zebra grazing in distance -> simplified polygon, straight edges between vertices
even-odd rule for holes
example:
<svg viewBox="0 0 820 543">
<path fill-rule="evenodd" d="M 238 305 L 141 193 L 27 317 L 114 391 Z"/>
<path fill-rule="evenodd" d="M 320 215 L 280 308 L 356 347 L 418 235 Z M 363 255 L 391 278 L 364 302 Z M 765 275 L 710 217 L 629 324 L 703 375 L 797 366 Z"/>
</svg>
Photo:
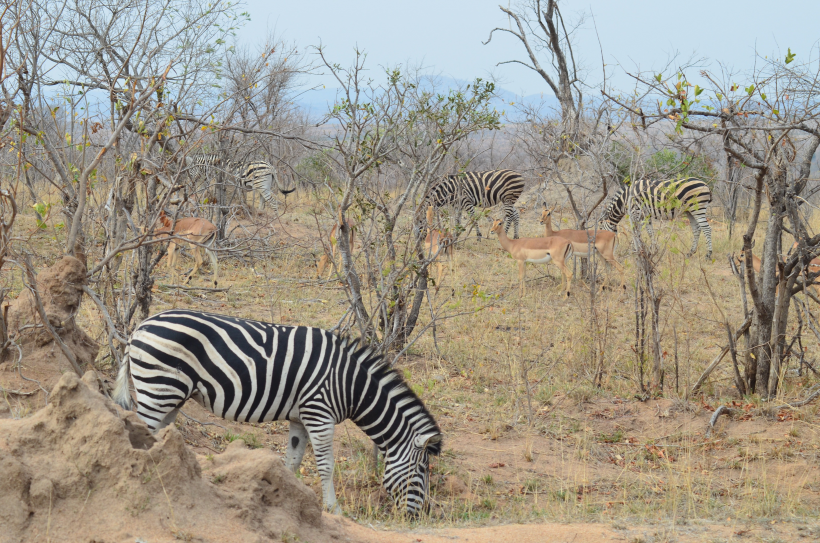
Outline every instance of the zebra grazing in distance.
<svg viewBox="0 0 820 543">
<path fill-rule="evenodd" d="M 312 444 L 322 482 L 324 507 L 338 512 L 333 481 L 334 456 L 332 446 L 335 425 L 351 418 L 376 444 L 385 457 L 384 485 L 398 505 L 411 514 L 418 514 L 428 502 L 429 480 L 429 455 L 438 455 L 442 446 L 442 432 L 417 395 L 373 350 L 319 328 L 285 326 L 189 310 L 168 310 L 144 320 L 131 335 L 112 398 L 121 406 L 130 410 L 132 402 L 128 386 L 129 376 L 133 377 L 138 415 L 153 432 L 173 423 L 181 407 L 190 397 L 224 419 L 245 422 L 290 421 L 286 465 L 295 472 L 299 469 L 308 439 Z"/>
<path fill-rule="evenodd" d="M 270 164 L 264 161 L 239 162 L 229 161 L 226 169 L 231 171 L 238 178 L 240 183 L 246 190 L 259 191 L 264 199 L 274 210 L 278 212 L 278 203 L 273 194 L 272 190 L 274 182 L 277 189 L 285 196 L 296 189 L 283 190 L 275 170 Z M 209 168 L 217 168 L 222 165 L 221 154 L 197 154 L 186 156 L 186 162 L 193 177 L 207 176 Z"/>
<path fill-rule="evenodd" d="M 454 175 L 449 175 L 432 185 L 424 201 L 424 207 L 432 205 L 438 208 L 448 205 L 454 206 L 456 225 L 460 227 L 461 210 L 465 210 L 471 218 L 475 215 L 475 207 L 489 208 L 498 204 L 503 205 L 505 216 L 505 233 L 509 231 L 510 225 L 514 223 L 514 240 L 519 237 L 520 214 L 514 205 L 525 188 L 523 178 L 519 173 L 509 170 L 494 170 L 479 172 L 465 172 Z M 477 238 L 483 237 L 476 222 Z"/>
<path fill-rule="evenodd" d="M 708 204 L 713 200 L 711 190 L 703 180 L 696 178 L 685 178 L 672 180 L 655 181 L 644 179 L 636 181 L 630 186 L 621 188 L 607 205 L 601 219 L 600 225 L 603 230 L 617 232 L 617 225 L 627 212 L 633 217 L 643 216 L 648 219 L 671 220 L 684 215 L 688 218 L 693 235 L 693 245 L 687 257 L 696 252 L 701 230 L 705 235 L 708 248 L 706 259 L 712 256 L 712 236 L 711 227 L 706 218 Z"/>
</svg>

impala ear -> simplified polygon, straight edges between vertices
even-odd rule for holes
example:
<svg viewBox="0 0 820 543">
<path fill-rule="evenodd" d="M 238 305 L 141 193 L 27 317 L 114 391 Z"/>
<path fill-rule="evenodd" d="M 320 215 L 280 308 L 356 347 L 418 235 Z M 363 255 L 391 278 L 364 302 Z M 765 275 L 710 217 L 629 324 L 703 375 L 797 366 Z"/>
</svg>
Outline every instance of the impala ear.
<svg viewBox="0 0 820 543">
<path fill-rule="evenodd" d="M 437 444 L 441 443 L 443 437 L 441 433 L 430 433 L 426 434 L 415 436 L 414 440 L 414 444 L 417 448 L 424 449 Z"/>
</svg>

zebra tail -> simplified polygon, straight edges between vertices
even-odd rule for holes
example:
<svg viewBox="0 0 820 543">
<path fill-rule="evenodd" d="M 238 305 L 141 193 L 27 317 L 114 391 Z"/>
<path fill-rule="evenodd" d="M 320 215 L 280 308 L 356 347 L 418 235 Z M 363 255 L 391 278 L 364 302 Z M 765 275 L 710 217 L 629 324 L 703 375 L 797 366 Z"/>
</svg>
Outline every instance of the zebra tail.
<svg viewBox="0 0 820 543">
<path fill-rule="evenodd" d="M 112 397 L 115 403 L 116 403 L 126 410 L 132 410 L 133 404 L 129 389 L 129 380 L 131 375 L 130 370 L 130 358 L 128 353 L 126 350 L 116 381 L 116 385 Z"/>
<path fill-rule="evenodd" d="M 279 190 L 283 195 L 285 195 L 290 194 L 296 190 L 295 186 L 293 189 L 289 190 L 282 190 L 280 187 Z"/>
</svg>

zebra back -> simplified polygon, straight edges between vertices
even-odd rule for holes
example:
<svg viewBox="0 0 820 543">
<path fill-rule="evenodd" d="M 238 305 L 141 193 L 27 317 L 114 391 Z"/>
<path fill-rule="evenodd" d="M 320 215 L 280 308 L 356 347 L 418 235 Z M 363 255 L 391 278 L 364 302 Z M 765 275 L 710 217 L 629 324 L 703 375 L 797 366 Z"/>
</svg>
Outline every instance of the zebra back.
<svg viewBox="0 0 820 543">
<path fill-rule="evenodd" d="M 712 200 L 711 191 L 706 183 L 698 178 L 689 178 L 661 180 L 656 181 L 645 179 L 639 180 L 630 187 L 630 209 L 642 208 L 653 215 L 652 217 L 662 219 L 672 219 L 686 212 L 705 215 L 708 205 Z"/>
<path fill-rule="evenodd" d="M 523 177 L 517 172 L 510 170 L 493 170 L 489 171 L 465 172 L 453 175 L 448 175 L 432 186 L 425 201 L 439 207 L 446 205 L 456 205 L 463 208 L 470 204 L 476 207 L 491 207 L 499 204 L 512 205 L 517 201 L 524 189 Z"/>
<path fill-rule="evenodd" d="M 708 205 L 712 200 L 711 190 L 703 180 L 692 177 L 679 179 L 656 180 L 642 179 L 635 181 L 630 187 L 622 187 L 608 204 L 601 219 L 601 227 L 606 230 L 617 231 L 617 225 L 628 211 L 632 213 L 642 212 L 656 219 L 674 219 L 684 212 L 705 217 Z"/>
</svg>

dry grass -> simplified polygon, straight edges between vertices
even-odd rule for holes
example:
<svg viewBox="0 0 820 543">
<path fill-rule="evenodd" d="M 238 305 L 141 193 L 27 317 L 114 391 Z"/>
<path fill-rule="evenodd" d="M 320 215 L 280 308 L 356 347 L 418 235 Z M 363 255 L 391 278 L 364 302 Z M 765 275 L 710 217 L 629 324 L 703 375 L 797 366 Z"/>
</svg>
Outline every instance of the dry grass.
<svg viewBox="0 0 820 543">
<path fill-rule="evenodd" d="M 734 324 L 742 321 L 737 285 L 723 255 L 739 248 L 739 237 L 729 241 L 722 223 L 714 221 L 714 263 L 704 260 L 704 244 L 694 259 L 683 258 L 692 236 L 686 222 L 656 226 L 670 247 L 660 281 L 666 293 L 662 311 L 666 398 L 636 401 L 639 371 L 633 350 L 635 318 L 633 293 L 601 292 L 598 311 L 607 321 L 602 388 L 594 387 L 596 337 L 591 333 L 588 292 L 579 280 L 571 298 L 562 297 L 557 269 L 529 267 L 528 296 L 519 298 L 515 263 L 501 250 L 496 239 L 466 241 L 457 248 L 456 275 L 446 277 L 438 295 L 451 311 L 470 314 L 438 324 L 439 357 L 429 334 L 417 342 L 397 365 L 440 423 L 446 435 L 444 453 L 432 465 L 435 506 L 430 516 L 417 522 L 427 525 L 547 520 L 620 522 L 670 520 L 675 524 L 694 520 L 816 518 L 820 507 L 820 480 L 816 468 L 818 456 L 817 406 L 806 406 L 795 421 L 757 416 L 744 420 L 722 419 L 712 438 L 704 438 L 710 407 L 735 398 L 727 359 L 708 381 L 702 397 L 686 403 L 675 393 L 673 328 L 677 329 L 680 395 L 693 382 L 726 341 L 719 314 L 702 283 L 701 265 L 708 275 L 718 303 Z M 288 198 L 289 208 L 278 230 L 286 243 L 301 242 L 252 268 L 230 261 L 221 263 L 221 286 L 231 286 L 227 293 L 188 294 L 156 288 L 153 308 L 188 307 L 283 323 L 328 327 L 335 324 L 345 309 L 345 296 L 337 281 L 315 281 L 315 263 L 321 253 L 308 200 Z M 409 522 L 393 513 L 368 462 L 370 446 L 364 435 L 349 422 L 337 429 L 337 490 L 344 513 L 362 520 L 400 525 Z M 259 444 L 283 451 L 287 434 L 286 423 L 243 425 L 220 421 L 229 431 L 179 418 L 178 424 L 189 442 L 205 455 L 220 451 L 231 437 L 252 435 Z M 35 233 L 34 243 L 42 255 L 58 254 L 62 233 L 51 229 Z M 102 334 L 101 322 L 94 306 L 85 302 L 77 318 L 92 334 Z M 783 394 L 794 396 L 813 381 L 787 374 Z M 309 453 L 300 477 L 318 491 L 320 481 Z M 523 235 L 542 235 L 535 212 L 529 210 L 522 219 Z M 635 279 L 625 234 L 616 255 Z M 217 421 L 192 403 L 185 410 L 199 421 Z M 5 279 L 19 291 L 19 272 L 8 270 Z M 817 351 L 813 338 L 804 337 L 810 354 Z M 17 228 L 30 228 L 33 221 L 26 215 Z M 522 364 L 528 368 L 528 383 L 522 380 Z M 205 286 L 209 274 L 194 280 Z M 465 488 L 452 489 L 452 477 Z M 49 255 L 39 261 L 43 266 L 54 259 Z"/>
</svg>

